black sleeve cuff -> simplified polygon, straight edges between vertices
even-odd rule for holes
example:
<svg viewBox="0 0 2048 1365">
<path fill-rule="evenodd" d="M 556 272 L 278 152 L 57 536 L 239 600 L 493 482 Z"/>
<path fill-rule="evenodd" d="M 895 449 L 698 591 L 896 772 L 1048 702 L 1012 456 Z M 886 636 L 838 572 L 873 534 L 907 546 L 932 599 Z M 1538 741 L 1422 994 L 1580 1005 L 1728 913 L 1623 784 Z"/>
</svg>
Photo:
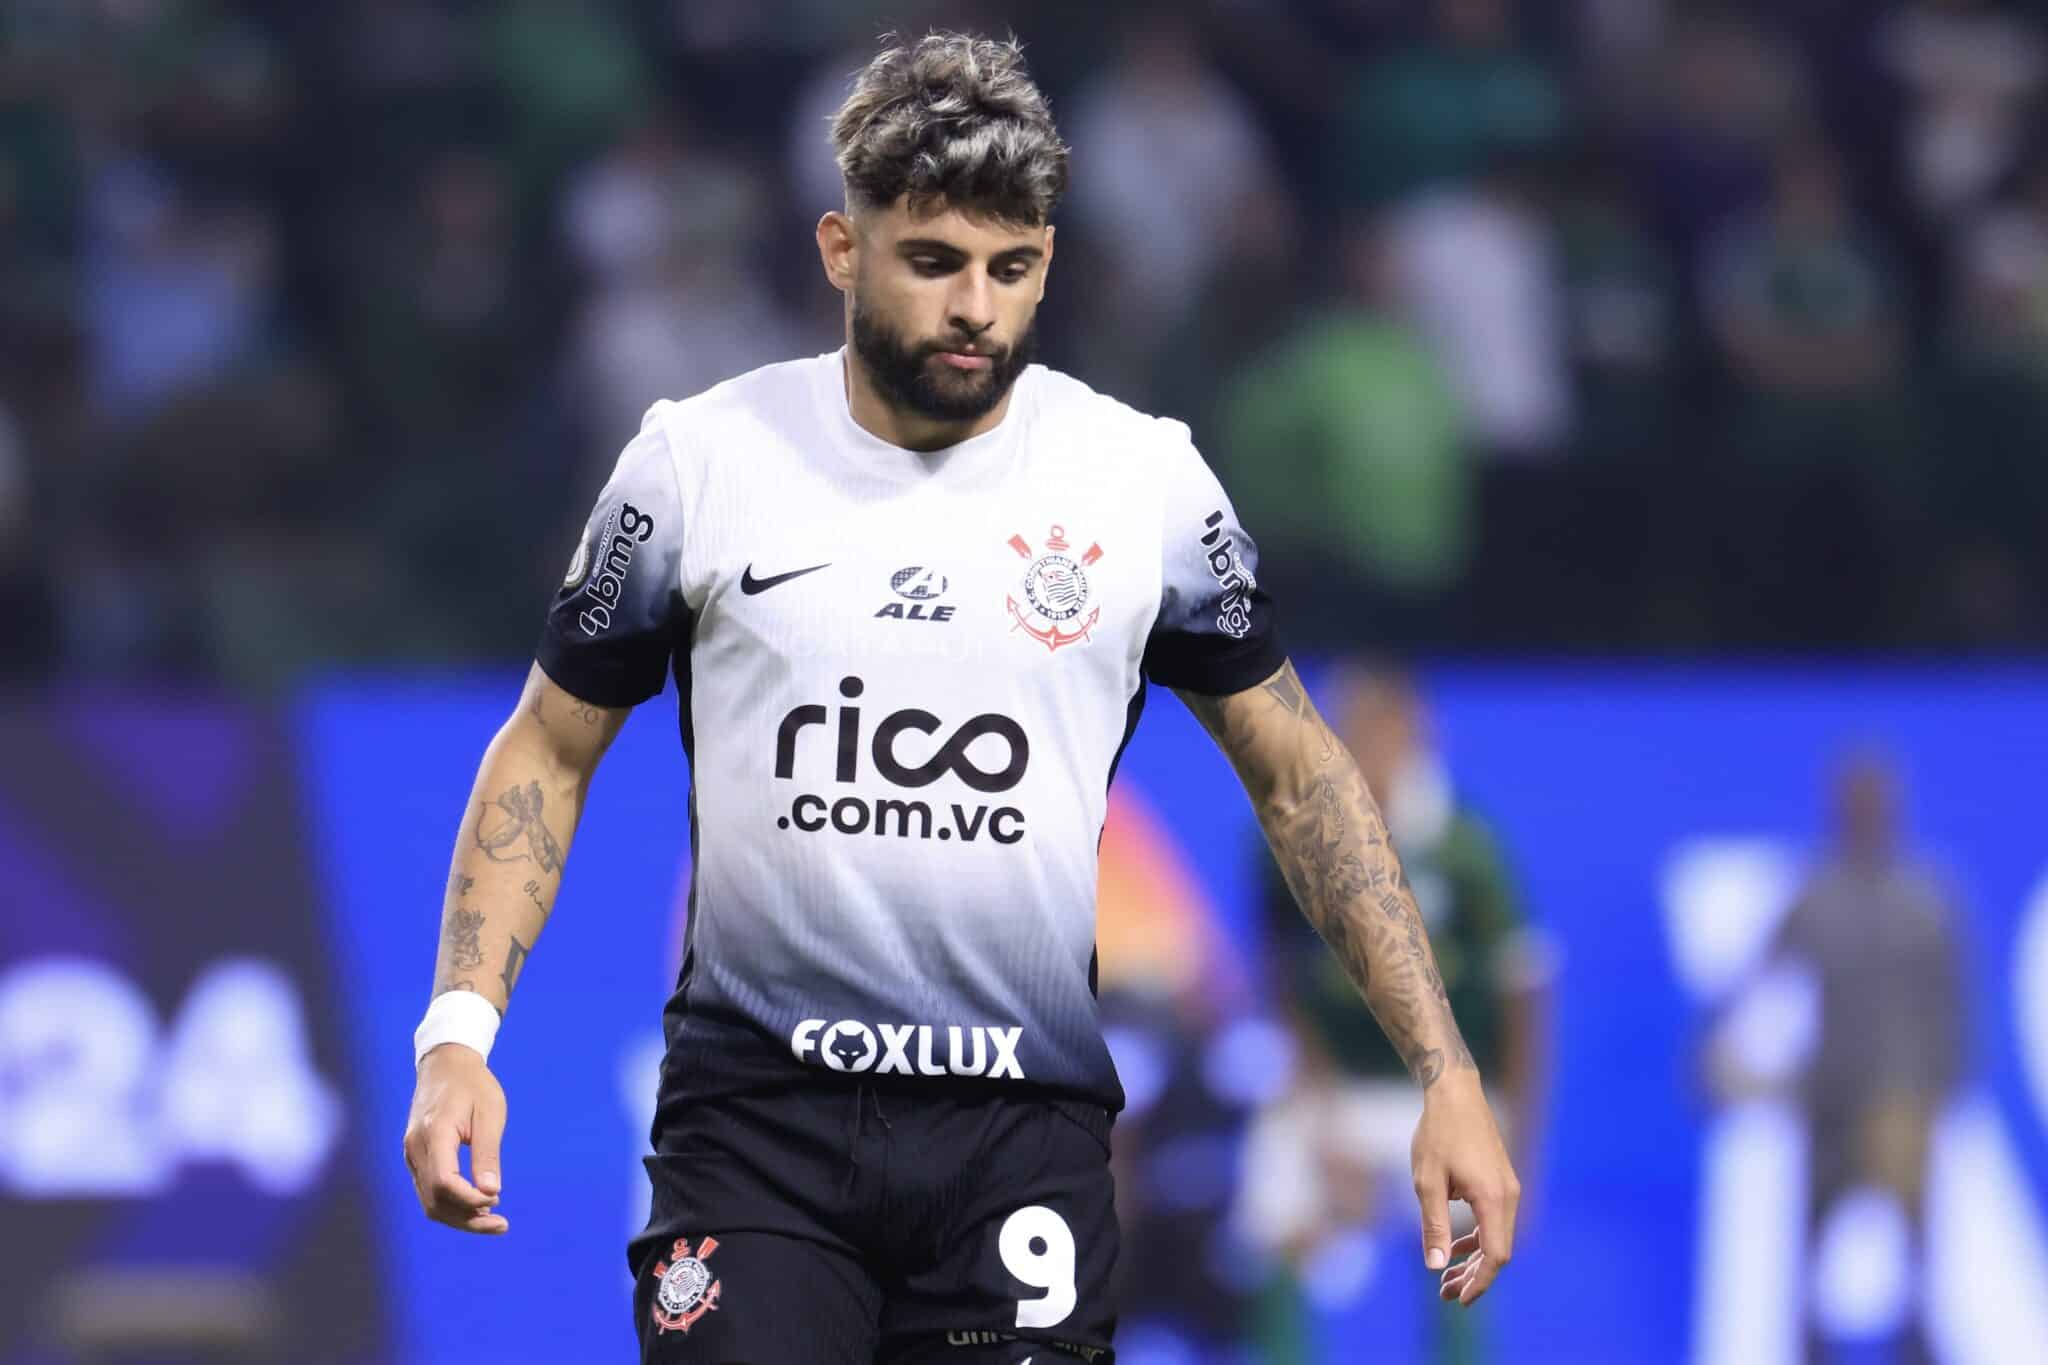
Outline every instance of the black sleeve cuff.
<svg viewBox="0 0 2048 1365">
<path fill-rule="evenodd" d="M 630 708 L 661 694 L 667 674 L 667 655 L 635 660 L 615 653 L 600 654 L 586 649 L 566 647 L 551 631 L 543 635 L 536 652 L 536 663 L 559 688 L 582 701 L 610 709 Z"/>
<path fill-rule="evenodd" d="M 1280 669 L 1288 656 L 1276 632 L 1269 630 L 1239 642 L 1219 635 L 1175 635 L 1155 638 L 1148 647 L 1142 667 L 1150 681 L 1173 689 L 1208 696 L 1230 695 L 1257 686 Z"/>
</svg>

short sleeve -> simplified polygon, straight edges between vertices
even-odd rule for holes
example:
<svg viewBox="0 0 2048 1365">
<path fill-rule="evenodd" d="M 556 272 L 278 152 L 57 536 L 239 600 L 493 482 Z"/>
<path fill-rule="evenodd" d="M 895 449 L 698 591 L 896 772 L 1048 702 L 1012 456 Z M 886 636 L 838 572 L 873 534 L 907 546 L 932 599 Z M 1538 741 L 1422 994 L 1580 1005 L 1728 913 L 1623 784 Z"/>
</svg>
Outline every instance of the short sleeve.
<svg viewBox="0 0 2048 1365">
<path fill-rule="evenodd" d="M 1218 481 L 1177 422 L 1168 424 L 1176 433 L 1166 472 L 1162 534 L 1163 561 L 1160 608 L 1144 652 L 1144 674 L 1156 684 L 1205 695 L 1227 695 L 1256 685 L 1279 669 L 1285 659 L 1269 595 L 1258 583 L 1259 554 Z"/>
<path fill-rule="evenodd" d="M 550 603 L 536 661 L 558 686 L 585 701 L 605 707 L 631 707 L 661 692 L 671 653 L 688 622 L 680 590 L 682 531 L 677 479 L 664 430 L 651 413 L 646 426 L 625 448 L 594 506 L 562 584 Z"/>
</svg>

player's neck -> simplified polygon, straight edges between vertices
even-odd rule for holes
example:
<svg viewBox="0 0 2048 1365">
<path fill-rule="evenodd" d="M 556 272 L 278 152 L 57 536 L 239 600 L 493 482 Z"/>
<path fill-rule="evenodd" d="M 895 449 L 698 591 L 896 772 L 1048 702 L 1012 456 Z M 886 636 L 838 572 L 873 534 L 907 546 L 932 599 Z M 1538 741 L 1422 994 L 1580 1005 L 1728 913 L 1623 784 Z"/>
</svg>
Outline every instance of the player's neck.
<svg viewBox="0 0 2048 1365">
<path fill-rule="evenodd" d="M 849 412 L 859 426 L 882 441 L 899 448 L 922 453 L 943 450 L 991 430 L 1002 423 L 1015 391 L 1014 385 L 987 414 L 970 421 L 943 421 L 900 409 L 883 398 L 858 355 L 850 345 L 844 350 L 844 382 Z"/>
</svg>

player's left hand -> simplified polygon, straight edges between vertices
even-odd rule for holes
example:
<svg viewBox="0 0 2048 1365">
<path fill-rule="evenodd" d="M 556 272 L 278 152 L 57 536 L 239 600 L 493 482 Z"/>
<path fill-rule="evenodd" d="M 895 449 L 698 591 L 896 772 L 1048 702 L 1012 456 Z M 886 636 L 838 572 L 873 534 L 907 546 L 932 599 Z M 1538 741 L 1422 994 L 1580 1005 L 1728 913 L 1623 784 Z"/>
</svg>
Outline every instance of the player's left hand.
<svg viewBox="0 0 2048 1365">
<path fill-rule="evenodd" d="M 1467 1307 L 1483 1295 L 1512 1256 L 1520 1186 L 1475 1072 L 1455 1071 L 1443 1075 L 1425 1092 L 1424 1111 L 1410 1146 L 1415 1188 L 1421 1208 L 1425 1260 L 1431 1269 L 1443 1271 L 1439 1296 Z M 1466 1201 L 1477 1221 L 1474 1231 L 1452 1243 L 1449 1201 Z"/>
</svg>

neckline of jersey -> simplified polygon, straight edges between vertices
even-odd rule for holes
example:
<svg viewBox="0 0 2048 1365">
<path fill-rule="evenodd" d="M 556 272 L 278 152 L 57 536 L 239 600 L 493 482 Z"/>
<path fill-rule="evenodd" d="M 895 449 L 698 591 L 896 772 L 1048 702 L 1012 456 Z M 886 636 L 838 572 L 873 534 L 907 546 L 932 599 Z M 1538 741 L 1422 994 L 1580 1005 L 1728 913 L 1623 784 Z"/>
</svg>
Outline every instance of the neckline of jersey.
<svg viewBox="0 0 2048 1365">
<path fill-rule="evenodd" d="M 929 452 L 914 451 L 888 442 L 862 426 L 852 415 L 846 392 L 845 347 L 819 356 L 817 396 L 829 425 L 837 429 L 862 470 L 901 482 L 926 481 L 950 474 L 955 477 L 1008 465 L 1005 456 L 1025 421 L 1021 411 L 1030 401 L 1038 366 L 1028 366 L 1015 382 L 1004 417 L 992 428 L 953 445 Z"/>
</svg>

